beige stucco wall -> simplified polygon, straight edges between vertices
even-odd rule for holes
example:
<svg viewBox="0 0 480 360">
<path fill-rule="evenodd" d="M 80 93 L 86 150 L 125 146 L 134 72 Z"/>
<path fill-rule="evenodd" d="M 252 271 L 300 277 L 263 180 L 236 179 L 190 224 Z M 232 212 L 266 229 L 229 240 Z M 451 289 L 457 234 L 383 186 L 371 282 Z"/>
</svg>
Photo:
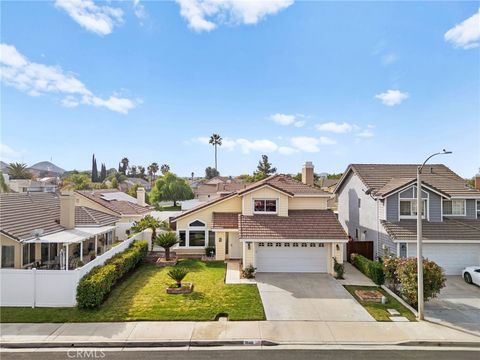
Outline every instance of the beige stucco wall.
<svg viewBox="0 0 480 360">
<path fill-rule="evenodd" d="M 182 218 L 177 221 L 177 230 L 187 229 L 189 223 L 195 220 L 199 220 L 207 224 L 207 228 L 211 230 L 212 224 L 212 212 L 241 212 L 241 199 L 238 197 L 232 197 L 201 210 L 195 212 Z"/>
<path fill-rule="evenodd" d="M 248 244 L 249 243 L 245 242 L 243 244 L 243 255 L 244 253 L 243 260 L 243 268 L 244 268 L 250 265 L 254 266 L 255 261 L 254 260 L 254 251 L 255 245 L 252 241 L 252 243 L 250 243 L 250 249 L 248 249 Z"/>
<path fill-rule="evenodd" d="M 264 187 L 257 190 L 251 192 L 244 195 L 242 201 L 242 214 L 250 216 L 253 215 L 253 199 L 278 199 L 278 207 L 277 211 L 279 216 L 288 216 L 289 200 L 288 196 L 280 192 L 268 187 Z"/>
<path fill-rule="evenodd" d="M 8 237 L 3 234 L 0 234 L 0 256 L 1 254 L 1 246 L 14 246 L 14 267 L 17 268 L 21 268 L 22 266 L 22 248 L 21 243 Z M 1 255 L 0 257 L 0 262 L 1 260 Z"/>
<path fill-rule="evenodd" d="M 310 209 L 316 210 L 327 209 L 327 198 L 321 197 L 294 197 L 289 199 L 288 204 L 288 208 L 291 210 L 303 210 Z"/>
</svg>

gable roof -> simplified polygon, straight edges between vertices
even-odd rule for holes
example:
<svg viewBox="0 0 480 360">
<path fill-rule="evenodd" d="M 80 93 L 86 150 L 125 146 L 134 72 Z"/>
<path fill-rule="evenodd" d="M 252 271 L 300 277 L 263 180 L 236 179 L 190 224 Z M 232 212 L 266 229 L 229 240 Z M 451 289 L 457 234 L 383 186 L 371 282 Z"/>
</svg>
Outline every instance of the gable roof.
<svg viewBox="0 0 480 360">
<path fill-rule="evenodd" d="M 114 189 L 104 189 L 100 190 L 76 190 L 75 192 L 95 202 L 120 215 L 140 215 L 152 211 L 148 205 L 144 207 L 137 204 L 135 198 L 129 196 L 129 195 Z M 134 202 L 126 197 L 128 197 L 135 200 Z"/>
<path fill-rule="evenodd" d="M 0 195 L 0 231 L 5 234 L 17 240 L 24 240 L 33 238 L 32 231 L 36 229 L 42 229 L 45 235 L 54 233 L 64 231 L 64 227 L 60 225 L 60 199 L 56 193 L 4 193 Z M 86 207 L 75 207 L 75 222 L 79 227 L 86 226 L 92 227 L 109 225 L 114 223 L 119 219 L 116 216 Z"/>
<path fill-rule="evenodd" d="M 257 240 L 308 240 L 348 240 L 347 235 L 335 215 L 331 210 L 289 210 L 288 217 L 272 215 L 255 215 L 251 216 L 239 215 L 239 223 L 240 239 Z"/>
<path fill-rule="evenodd" d="M 444 222 L 438 222 L 422 221 L 422 235 L 424 240 L 480 240 L 480 220 L 468 219 L 460 219 L 444 218 Z M 386 221 L 384 220 L 381 222 L 387 233 L 393 240 L 416 240 L 416 220 L 412 219 L 406 219 L 395 223 Z"/>
<path fill-rule="evenodd" d="M 415 183 L 418 164 L 350 164 L 335 189 L 336 194 L 339 192 L 345 180 L 351 172 L 356 174 L 368 189 L 372 189 L 372 195 L 377 196 L 384 196 L 409 183 Z M 449 197 L 480 197 L 480 191 L 468 187 L 465 180 L 443 164 L 435 164 L 431 165 L 425 165 L 422 172 L 422 181 L 433 189 L 444 194 Z"/>
</svg>

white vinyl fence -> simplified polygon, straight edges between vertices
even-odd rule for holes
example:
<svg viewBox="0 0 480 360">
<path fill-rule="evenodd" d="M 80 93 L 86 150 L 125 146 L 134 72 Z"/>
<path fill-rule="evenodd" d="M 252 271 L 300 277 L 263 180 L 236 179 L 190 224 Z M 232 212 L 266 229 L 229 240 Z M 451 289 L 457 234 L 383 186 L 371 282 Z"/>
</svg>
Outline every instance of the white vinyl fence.
<svg viewBox="0 0 480 360">
<path fill-rule="evenodd" d="M 104 264 L 110 258 L 128 248 L 131 243 L 136 240 L 142 240 L 148 237 L 149 233 L 142 232 L 114 247 L 83 266 L 73 270 L 48 270 L 26 269 L 0 269 L 0 306 L 25 307 L 71 307 L 76 306 L 76 289 L 79 282 L 82 277 L 91 271 L 93 267 Z"/>
</svg>

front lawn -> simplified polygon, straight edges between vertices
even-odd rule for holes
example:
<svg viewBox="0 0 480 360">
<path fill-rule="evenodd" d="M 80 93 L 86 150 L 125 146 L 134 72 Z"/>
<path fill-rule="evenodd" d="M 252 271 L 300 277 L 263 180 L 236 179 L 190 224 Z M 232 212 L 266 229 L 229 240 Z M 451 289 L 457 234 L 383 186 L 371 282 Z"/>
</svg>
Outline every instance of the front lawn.
<svg viewBox="0 0 480 360">
<path fill-rule="evenodd" d="M 155 210 L 160 211 L 179 211 L 181 210 L 181 206 L 179 205 L 175 206 L 171 205 L 173 206 L 160 206 Z"/>
<path fill-rule="evenodd" d="M 390 295 L 386 291 L 380 287 L 372 286 L 363 286 L 345 285 L 345 287 L 349 292 L 370 314 L 373 317 L 378 321 L 390 321 L 390 315 L 386 309 L 394 309 L 398 311 L 400 315 L 405 317 L 411 321 L 416 321 L 415 315 L 403 305 Z M 388 300 L 386 304 L 367 302 L 360 300 L 356 295 L 354 290 L 377 290 L 381 292 Z"/>
<path fill-rule="evenodd" d="M 150 264 L 143 264 L 124 280 L 120 282 L 110 294 L 107 300 L 97 310 L 80 310 L 76 308 L 20 308 L 4 307 L 0 309 L 0 322 L 99 322 L 122 321 L 157 320 L 190 320 L 195 321 L 214 320 L 219 313 L 227 313 L 230 320 L 265 320 L 262 302 L 256 285 L 243 284 L 235 285 L 224 285 L 225 267 L 224 262 L 212 262 L 206 263 L 196 260 L 180 260 L 181 265 L 189 268 L 190 272 L 183 281 L 194 283 L 194 292 L 187 295 L 167 295 L 164 289 L 173 282 L 166 274 L 171 267 L 160 268 Z"/>
</svg>

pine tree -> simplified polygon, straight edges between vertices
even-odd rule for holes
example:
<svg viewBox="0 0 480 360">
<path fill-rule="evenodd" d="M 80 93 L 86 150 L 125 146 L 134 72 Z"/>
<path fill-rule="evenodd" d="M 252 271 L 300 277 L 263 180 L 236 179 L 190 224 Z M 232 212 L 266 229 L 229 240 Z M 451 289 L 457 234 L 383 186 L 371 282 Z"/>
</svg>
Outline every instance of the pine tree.
<svg viewBox="0 0 480 360">
<path fill-rule="evenodd" d="M 104 163 L 101 164 L 100 178 L 100 182 L 106 181 L 105 180 L 107 176 L 107 172 L 106 167 Z"/>
<path fill-rule="evenodd" d="M 93 153 L 92 160 L 92 171 L 91 178 L 92 182 L 98 182 L 98 170 L 95 156 Z"/>
</svg>

